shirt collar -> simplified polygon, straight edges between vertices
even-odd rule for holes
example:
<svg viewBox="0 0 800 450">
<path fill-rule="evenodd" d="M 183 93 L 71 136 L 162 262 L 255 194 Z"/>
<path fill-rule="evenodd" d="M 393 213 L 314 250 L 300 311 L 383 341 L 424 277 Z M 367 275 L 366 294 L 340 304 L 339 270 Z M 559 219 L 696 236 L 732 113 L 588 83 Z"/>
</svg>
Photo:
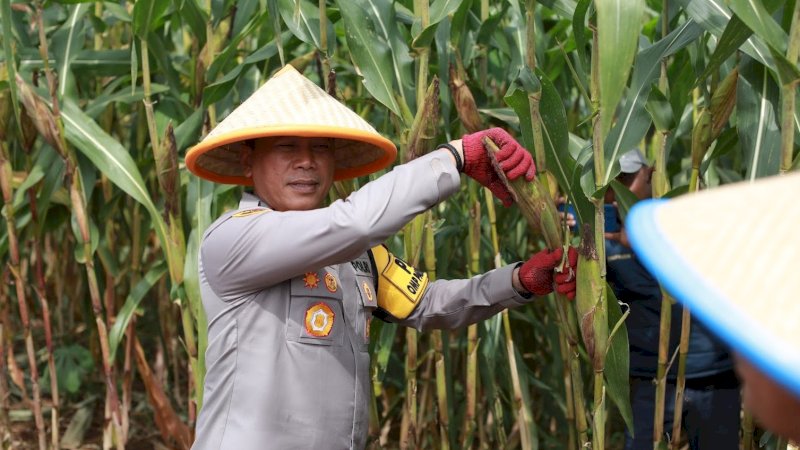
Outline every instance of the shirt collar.
<svg viewBox="0 0 800 450">
<path fill-rule="evenodd" d="M 254 194 L 250 192 L 244 192 L 241 199 L 239 203 L 239 209 L 244 209 L 260 207 L 264 207 L 269 208 L 267 204 Z"/>
</svg>

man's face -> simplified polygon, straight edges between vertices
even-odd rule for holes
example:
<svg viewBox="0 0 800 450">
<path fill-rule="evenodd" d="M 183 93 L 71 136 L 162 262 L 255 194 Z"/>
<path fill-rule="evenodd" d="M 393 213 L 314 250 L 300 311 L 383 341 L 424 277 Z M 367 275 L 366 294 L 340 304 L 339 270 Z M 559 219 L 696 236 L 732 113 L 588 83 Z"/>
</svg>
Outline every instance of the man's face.
<svg viewBox="0 0 800 450">
<path fill-rule="evenodd" d="M 743 401 L 745 406 L 764 427 L 782 436 L 795 440 L 800 440 L 800 399 L 788 391 L 754 367 L 745 359 L 737 355 L 736 362 L 736 370 L 743 383 Z"/>
<path fill-rule="evenodd" d="M 333 182 L 335 166 L 332 140 L 328 138 L 272 137 L 257 140 L 254 150 L 244 153 L 242 159 L 245 175 L 252 177 L 255 193 L 272 208 L 277 211 L 308 210 L 320 207 Z"/>
<path fill-rule="evenodd" d="M 628 187 L 640 200 L 652 197 L 652 177 L 654 169 L 653 167 L 643 166 L 637 173 Z"/>
</svg>

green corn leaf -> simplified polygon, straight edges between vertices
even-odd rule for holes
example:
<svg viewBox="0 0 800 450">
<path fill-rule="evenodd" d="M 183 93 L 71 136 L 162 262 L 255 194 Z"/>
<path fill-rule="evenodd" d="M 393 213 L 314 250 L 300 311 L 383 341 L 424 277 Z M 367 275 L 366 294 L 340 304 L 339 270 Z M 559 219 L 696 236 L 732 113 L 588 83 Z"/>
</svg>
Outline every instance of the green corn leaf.
<svg viewBox="0 0 800 450">
<path fill-rule="evenodd" d="M 170 3 L 169 0 L 138 0 L 134 3 L 133 14 L 133 30 L 137 37 L 144 40 L 151 31 L 156 29 L 165 19 L 164 15 Z"/>
<path fill-rule="evenodd" d="M 800 68 L 795 64 L 790 63 L 783 54 L 777 53 L 774 49 L 770 48 L 770 51 L 776 63 L 776 69 L 775 71 L 781 84 L 787 86 L 792 85 L 796 86 L 796 84 L 800 79 Z"/>
<path fill-rule="evenodd" d="M 89 9 L 89 4 L 85 3 L 81 3 L 67 8 L 67 21 L 54 33 L 51 51 L 51 55 L 56 59 L 56 72 L 58 76 L 58 93 L 59 97 L 65 96 L 68 89 L 74 90 L 74 80 L 72 76 L 71 65 L 74 58 L 81 48 L 85 39 L 84 22 L 83 17 Z"/>
<path fill-rule="evenodd" d="M 650 114 L 650 116 L 657 130 L 662 131 L 667 131 L 672 129 L 676 126 L 671 106 L 668 99 L 664 95 L 658 88 L 657 86 L 653 85 L 645 107 Z"/>
<path fill-rule="evenodd" d="M 151 77 L 157 70 L 159 75 L 163 76 L 173 92 L 182 92 L 183 90 L 180 79 L 180 75 L 173 65 L 171 58 L 172 56 L 169 50 L 169 46 L 164 41 L 163 37 L 156 33 L 150 33 L 147 35 L 148 47 L 151 58 L 155 59 L 157 69 L 154 69 L 154 66 L 151 62 Z"/>
<path fill-rule="evenodd" d="M 204 90 L 203 101 L 206 106 L 210 105 L 229 95 L 232 88 L 243 72 L 244 72 L 254 64 L 266 60 L 275 56 L 279 48 L 278 43 L 290 35 L 287 31 L 280 39 L 276 39 L 268 43 L 248 56 L 244 61 L 235 65 L 233 69 L 221 78 L 210 84 Z"/>
<path fill-rule="evenodd" d="M 133 82 L 131 82 L 131 95 L 134 94 L 139 75 L 139 55 L 137 49 L 136 41 L 135 39 L 131 41 L 130 58 L 130 77 Z"/>
<path fill-rule="evenodd" d="M 787 34 L 771 16 L 761 1 L 745 0 L 728 0 L 727 3 L 736 15 L 758 36 L 762 39 L 770 46 L 782 54 L 786 53 L 788 38 Z"/>
<path fill-rule="evenodd" d="M 2 40 L 3 44 L 4 67 L 7 72 L 6 79 L 12 81 L 8 83 L 10 90 L 14 114 L 16 121 L 18 130 L 20 135 L 22 134 L 20 118 L 21 110 L 19 106 L 19 102 L 16 83 L 12 82 L 16 79 L 16 61 L 12 44 L 12 38 L 14 35 L 12 31 L 12 24 L 11 20 L 12 16 L 10 0 L 0 0 L 0 19 L 2 27 L 3 36 Z"/>
<path fill-rule="evenodd" d="M 737 127 L 739 134 L 739 139 L 746 161 L 746 178 L 751 181 L 757 178 L 778 174 L 780 165 L 780 132 L 777 121 L 778 101 L 778 87 L 769 75 L 767 68 L 756 62 L 751 61 L 743 63 L 737 87 Z"/>
<path fill-rule="evenodd" d="M 182 20 L 190 29 L 193 37 L 197 42 L 198 48 L 202 48 L 207 43 L 206 26 L 208 19 L 208 15 L 198 4 L 197 0 L 179 0 L 177 6 L 179 15 Z"/>
<path fill-rule="evenodd" d="M 727 26 L 734 16 L 723 0 L 706 0 L 702 1 L 682 0 L 677 1 L 684 9 L 687 15 L 695 21 L 707 31 L 718 37 L 722 36 Z M 740 48 L 745 53 L 771 68 L 772 60 L 767 47 L 761 39 L 757 36 L 750 36 Z"/>
<path fill-rule="evenodd" d="M 430 24 L 433 25 L 437 24 L 448 16 L 454 13 L 462 4 L 466 0 L 434 0 L 430 7 Z"/>
<path fill-rule="evenodd" d="M 411 60 L 408 54 L 408 49 L 397 32 L 394 12 L 391 3 L 385 0 L 349 0 L 338 2 L 345 25 L 345 35 L 354 65 L 363 77 L 364 85 L 373 97 L 409 124 L 411 117 L 405 117 L 402 111 L 406 109 L 399 104 L 395 94 L 399 96 L 399 101 L 406 103 L 406 92 L 410 86 L 410 66 Z"/>
<path fill-rule="evenodd" d="M 303 1 L 299 2 L 299 8 L 296 8 L 295 0 L 278 0 L 277 4 L 281 17 L 289 30 L 293 34 L 299 39 L 319 49 L 321 45 L 320 33 L 319 8 L 309 1 Z M 328 20 L 327 28 L 327 35 L 328 49 L 329 53 L 334 51 L 336 40 L 334 25 Z"/>
<path fill-rule="evenodd" d="M 688 21 L 653 45 L 641 51 L 636 60 L 628 93 L 615 125 L 604 142 L 605 161 L 606 173 L 602 184 L 605 185 L 618 174 L 619 167 L 616 161 L 626 152 L 638 146 L 650 126 L 650 118 L 644 109 L 651 90 L 652 85 L 658 77 L 661 60 L 672 55 L 698 38 L 702 32 L 702 28 L 692 21 Z M 588 197 L 595 194 L 593 171 L 589 170 L 583 176 L 592 178 L 581 180 Z"/>
<path fill-rule="evenodd" d="M 573 19 L 572 17 L 573 32 L 576 45 L 576 51 L 584 68 L 590 67 L 588 52 L 588 40 L 586 34 L 585 20 L 587 12 L 592 3 L 592 0 L 580 0 L 577 5 Z"/>
<path fill-rule="evenodd" d="M 542 0 L 541 3 L 546 6 L 552 10 L 561 17 L 566 18 L 571 20 L 575 14 L 576 9 L 578 6 L 578 2 L 574 0 Z"/>
<path fill-rule="evenodd" d="M 167 271 L 166 265 L 162 263 L 157 263 L 131 290 L 119 312 L 117 313 L 115 322 L 108 335 L 110 360 L 114 362 L 116 352 L 133 315 L 146 294 L 164 275 Z"/>
<path fill-rule="evenodd" d="M 117 186 L 144 206 L 150 214 L 156 232 L 162 245 L 162 249 L 172 270 L 177 270 L 178 262 L 174 260 L 174 252 L 170 244 L 166 225 L 148 193 L 143 179 L 135 163 L 129 154 L 118 141 L 111 137 L 69 99 L 65 99 L 62 105 L 62 114 L 66 138 L 72 145 L 80 151 Z"/>
<path fill-rule="evenodd" d="M 639 200 L 637 196 L 630 191 L 630 189 L 615 179 L 610 182 L 610 186 L 614 192 L 620 217 L 620 219 L 624 222 L 628 212 L 633 205 Z"/>
<path fill-rule="evenodd" d="M 430 5 L 429 24 L 425 29 L 418 32 L 413 38 L 411 48 L 426 48 L 430 46 L 434 38 L 437 29 L 440 22 L 458 10 L 464 2 L 464 0 L 436 0 Z M 419 28 L 418 21 L 414 26 Z"/>
<path fill-rule="evenodd" d="M 628 79 L 633 61 L 637 51 L 639 34 L 641 27 L 645 2 L 641 0 L 604 0 L 595 3 L 597 11 L 598 47 L 599 61 L 592 61 L 592 64 L 599 64 L 600 70 L 600 98 L 602 137 L 607 135 L 613 121 L 615 113 Z"/>
<path fill-rule="evenodd" d="M 733 16 L 720 37 L 716 47 L 708 62 L 704 71 L 697 79 L 697 85 L 705 82 L 722 64 L 726 60 L 743 45 L 752 34 L 752 32 L 742 20 L 737 16 Z"/>
<path fill-rule="evenodd" d="M 612 289 L 606 284 L 606 291 L 608 306 L 608 326 L 610 331 L 616 329 L 609 338 L 609 343 L 605 361 L 605 377 L 608 396 L 617 407 L 626 424 L 627 429 L 633 430 L 633 415 L 630 400 L 629 366 L 630 366 L 628 333 L 624 323 L 625 319 L 619 303 Z"/>
<path fill-rule="evenodd" d="M 268 13 L 271 19 L 273 27 L 273 33 L 277 36 L 282 34 L 282 23 L 278 4 L 278 0 L 267 0 L 267 5 Z M 278 52 L 281 66 L 284 66 L 286 64 L 285 60 L 283 43 L 281 41 L 277 42 L 278 46 Z"/>
<path fill-rule="evenodd" d="M 103 94 L 94 98 L 87 106 L 85 112 L 88 116 L 95 118 L 103 112 L 109 104 L 132 104 L 144 100 L 144 92 L 142 87 L 136 87 L 134 84 L 134 88 L 131 93 L 126 90 L 121 90 L 108 94 Z M 154 95 L 169 92 L 169 87 L 161 84 L 151 84 L 151 94 Z"/>
<path fill-rule="evenodd" d="M 256 16 L 259 8 L 260 0 L 242 0 L 236 2 L 236 13 L 231 34 L 233 36 L 239 35 L 252 17 Z M 317 24 L 320 22 L 317 19 Z M 318 13 L 316 17 L 319 17 Z"/>
</svg>

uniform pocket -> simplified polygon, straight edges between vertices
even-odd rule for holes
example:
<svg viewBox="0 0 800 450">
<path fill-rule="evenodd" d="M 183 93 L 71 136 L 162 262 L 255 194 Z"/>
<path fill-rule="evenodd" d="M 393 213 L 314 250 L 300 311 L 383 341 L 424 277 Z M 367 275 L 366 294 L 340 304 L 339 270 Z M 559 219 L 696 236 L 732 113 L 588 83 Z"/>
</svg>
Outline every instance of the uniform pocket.
<svg viewBox="0 0 800 450">
<path fill-rule="evenodd" d="M 290 304 L 287 322 L 286 336 L 287 340 L 307 344 L 329 346 L 342 346 L 344 342 L 345 327 L 341 291 L 336 276 L 329 272 L 323 270 L 316 272 L 310 272 L 291 281 L 290 296 Z"/>
</svg>

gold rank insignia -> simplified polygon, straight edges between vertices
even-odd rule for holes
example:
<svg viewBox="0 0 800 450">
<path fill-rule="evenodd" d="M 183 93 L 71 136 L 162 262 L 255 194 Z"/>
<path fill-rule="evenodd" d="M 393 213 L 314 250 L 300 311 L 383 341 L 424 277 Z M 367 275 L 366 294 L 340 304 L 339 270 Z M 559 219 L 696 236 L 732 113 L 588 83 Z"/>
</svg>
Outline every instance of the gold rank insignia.
<svg viewBox="0 0 800 450">
<path fill-rule="evenodd" d="M 305 287 L 309 289 L 314 289 L 318 287 L 319 279 L 317 273 L 313 272 L 309 272 L 305 274 L 303 279 Z"/>
<path fill-rule="evenodd" d="M 338 288 L 336 279 L 335 278 L 332 274 L 328 273 L 326 273 L 324 277 L 324 279 L 325 285 L 329 292 L 334 293 L 336 292 Z"/>
<path fill-rule="evenodd" d="M 373 301 L 373 296 L 371 288 L 369 286 L 368 282 L 364 281 L 362 285 L 364 291 L 367 298 L 370 302 Z"/>
<path fill-rule="evenodd" d="M 271 211 L 267 208 L 252 208 L 254 209 L 249 209 L 240 211 L 232 215 L 232 217 L 236 218 L 240 218 L 247 217 L 263 213 L 269 211 Z"/>
<path fill-rule="evenodd" d="M 309 307 L 305 313 L 305 329 L 308 334 L 315 337 L 327 337 L 330 333 L 334 323 L 335 315 L 331 308 L 326 303 L 320 302 Z"/>
</svg>

